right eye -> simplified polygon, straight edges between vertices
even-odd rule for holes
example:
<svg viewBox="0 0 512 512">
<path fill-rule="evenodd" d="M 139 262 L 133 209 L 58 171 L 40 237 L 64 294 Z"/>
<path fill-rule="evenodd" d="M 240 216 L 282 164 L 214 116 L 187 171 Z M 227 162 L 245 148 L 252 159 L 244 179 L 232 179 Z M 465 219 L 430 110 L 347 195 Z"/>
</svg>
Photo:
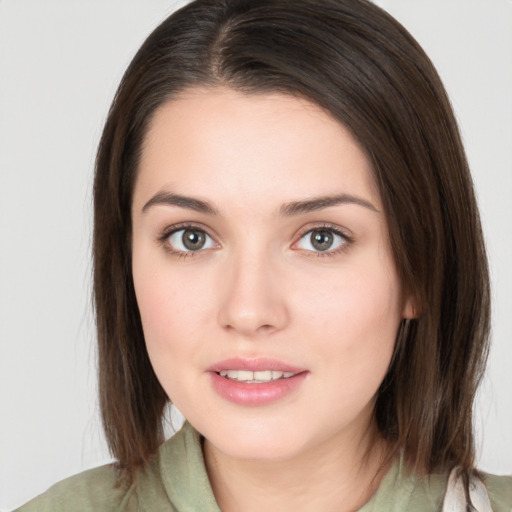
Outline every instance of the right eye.
<svg viewBox="0 0 512 512">
<path fill-rule="evenodd" d="M 338 249 L 349 243 L 348 238 L 332 228 L 318 228 L 306 232 L 301 238 L 298 245 L 300 249 L 316 252 L 324 253 L 327 252 L 334 252 Z"/>
<path fill-rule="evenodd" d="M 183 229 L 178 229 L 167 235 L 166 240 L 174 252 L 188 253 L 189 252 L 197 252 L 204 249 L 213 248 L 215 245 L 213 239 L 203 230 L 195 228 L 181 228 Z"/>
</svg>

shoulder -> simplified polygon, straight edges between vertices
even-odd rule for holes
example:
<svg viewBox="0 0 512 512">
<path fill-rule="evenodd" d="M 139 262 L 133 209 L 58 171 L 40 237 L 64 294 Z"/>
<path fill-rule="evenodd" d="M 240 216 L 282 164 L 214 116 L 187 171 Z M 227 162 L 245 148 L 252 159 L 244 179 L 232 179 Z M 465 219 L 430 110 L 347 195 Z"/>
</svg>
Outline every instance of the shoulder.
<svg viewBox="0 0 512 512">
<path fill-rule="evenodd" d="M 482 510 L 488 510 L 488 503 L 486 507 L 485 502 L 490 503 L 493 512 L 512 512 L 512 476 L 500 476 L 481 473 L 481 477 L 485 485 L 485 487 L 476 481 L 470 484 L 471 497 L 475 504 L 480 503 L 477 508 L 484 507 Z M 447 472 L 443 474 L 434 474 L 424 478 L 416 478 L 411 495 L 411 504 L 419 508 L 412 508 L 415 510 L 420 510 L 419 506 L 420 502 L 424 506 L 428 503 L 432 508 L 427 510 L 452 510 L 451 505 L 446 504 L 448 482 L 449 476 Z M 481 499 L 485 496 L 485 488 L 489 498 Z"/>
<path fill-rule="evenodd" d="M 132 489 L 117 485 L 117 472 L 112 464 L 88 470 L 65 479 L 54 485 L 44 493 L 17 509 L 21 512 L 55 512 L 73 510 L 88 512 L 100 512 L 104 510 L 117 510 L 124 501 L 128 506 Z"/>
<path fill-rule="evenodd" d="M 495 512 L 512 512 L 512 475 L 506 476 L 498 476 L 496 475 L 484 474 L 483 479 L 488 491 L 493 510 Z"/>
<path fill-rule="evenodd" d="M 383 510 L 393 510 L 393 512 L 408 512 L 412 510 L 416 512 L 439 512 L 443 510 L 459 510 L 445 502 L 450 472 L 443 471 L 421 476 L 417 475 L 400 457 L 391 467 L 373 498 L 359 512 L 379 512 Z M 512 512 L 512 476 L 499 476 L 481 473 L 482 479 L 486 486 L 493 512 Z"/>
<path fill-rule="evenodd" d="M 119 485 L 118 473 L 114 465 L 108 465 L 89 470 L 59 482 L 43 494 L 19 508 L 19 512 L 62 512 L 71 510 L 75 512 L 94 512 L 113 511 L 132 512 L 140 510 L 195 510 L 220 512 L 216 504 L 206 471 L 202 452 L 200 435 L 186 422 L 183 428 L 162 445 L 145 469 L 138 474 L 130 487 Z"/>
</svg>

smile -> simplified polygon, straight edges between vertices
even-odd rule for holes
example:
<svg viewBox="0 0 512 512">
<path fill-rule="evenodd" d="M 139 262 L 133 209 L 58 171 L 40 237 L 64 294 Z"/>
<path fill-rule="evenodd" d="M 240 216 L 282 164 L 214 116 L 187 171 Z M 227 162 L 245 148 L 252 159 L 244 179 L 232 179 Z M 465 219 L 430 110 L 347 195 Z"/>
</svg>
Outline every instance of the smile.
<svg viewBox="0 0 512 512">
<path fill-rule="evenodd" d="M 279 360 L 268 358 L 249 359 L 237 357 L 218 362 L 207 369 L 211 385 L 216 394 L 225 400 L 233 404 L 252 407 L 268 405 L 279 401 L 297 392 L 304 384 L 310 372 L 304 368 L 293 366 Z"/>
<path fill-rule="evenodd" d="M 254 384 L 272 382 L 281 379 L 286 379 L 292 377 L 297 374 L 291 372 L 275 371 L 269 370 L 259 371 L 237 370 L 223 370 L 218 372 L 220 376 L 234 381 Z"/>
</svg>

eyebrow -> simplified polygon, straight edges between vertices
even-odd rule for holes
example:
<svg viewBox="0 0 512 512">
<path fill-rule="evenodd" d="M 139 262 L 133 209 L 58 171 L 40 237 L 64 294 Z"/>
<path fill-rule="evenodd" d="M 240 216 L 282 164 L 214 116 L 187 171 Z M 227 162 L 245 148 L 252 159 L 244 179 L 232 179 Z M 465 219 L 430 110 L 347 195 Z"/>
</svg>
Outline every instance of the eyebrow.
<svg viewBox="0 0 512 512">
<path fill-rule="evenodd" d="M 304 214 L 330 207 L 345 204 L 354 204 L 368 209 L 375 212 L 379 212 L 373 204 L 366 200 L 359 197 L 348 194 L 339 194 L 332 196 L 325 196 L 299 201 L 292 202 L 284 205 L 280 208 L 281 215 L 288 216 L 292 216 L 300 214 Z"/>
<path fill-rule="evenodd" d="M 359 197 L 348 194 L 339 194 L 332 196 L 323 196 L 300 201 L 295 201 L 282 205 L 279 213 L 283 216 L 292 216 L 309 213 L 330 207 L 345 204 L 354 204 L 368 209 L 375 212 L 379 212 L 373 204 L 366 200 Z M 148 201 L 142 208 L 142 213 L 151 207 L 157 205 L 169 205 L 183 208 L 214 216 L 219 214 L 219 210 L 211 204 L 202 200 L 169 192 L 159 192 Z"/>
<path fill-rule="evenodd" d="M 205 201 L 169 192 L 160 192 L 151 198 L 142 208 L 142 213 L 152 206 L 157 205 L 167 205 L 176 206 L 187 209 L 210 215 L 218 215 L 219 211 L 209 203 Z"/>
</svg>

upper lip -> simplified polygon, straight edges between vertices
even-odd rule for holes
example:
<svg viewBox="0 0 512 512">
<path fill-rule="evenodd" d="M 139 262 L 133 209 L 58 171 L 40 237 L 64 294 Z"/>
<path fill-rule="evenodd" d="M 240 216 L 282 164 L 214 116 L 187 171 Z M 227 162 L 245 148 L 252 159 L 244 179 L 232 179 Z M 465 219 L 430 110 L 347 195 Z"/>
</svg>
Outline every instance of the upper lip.
<svg viewBox="0 0 512 512">
<path fill-rule="evenodd" d="M 217 362 L 207 368 L 207 371 L 214 372 L 219 372 L 223 370 L 244 370 L 256 372 L 268 370 L 294 373 L 296 374 L 305 371 L 305 369 L 290 365 L 276 359 L 268 358 L 263 358 L 251 359 L 235 357 Z"/>
</svg>

